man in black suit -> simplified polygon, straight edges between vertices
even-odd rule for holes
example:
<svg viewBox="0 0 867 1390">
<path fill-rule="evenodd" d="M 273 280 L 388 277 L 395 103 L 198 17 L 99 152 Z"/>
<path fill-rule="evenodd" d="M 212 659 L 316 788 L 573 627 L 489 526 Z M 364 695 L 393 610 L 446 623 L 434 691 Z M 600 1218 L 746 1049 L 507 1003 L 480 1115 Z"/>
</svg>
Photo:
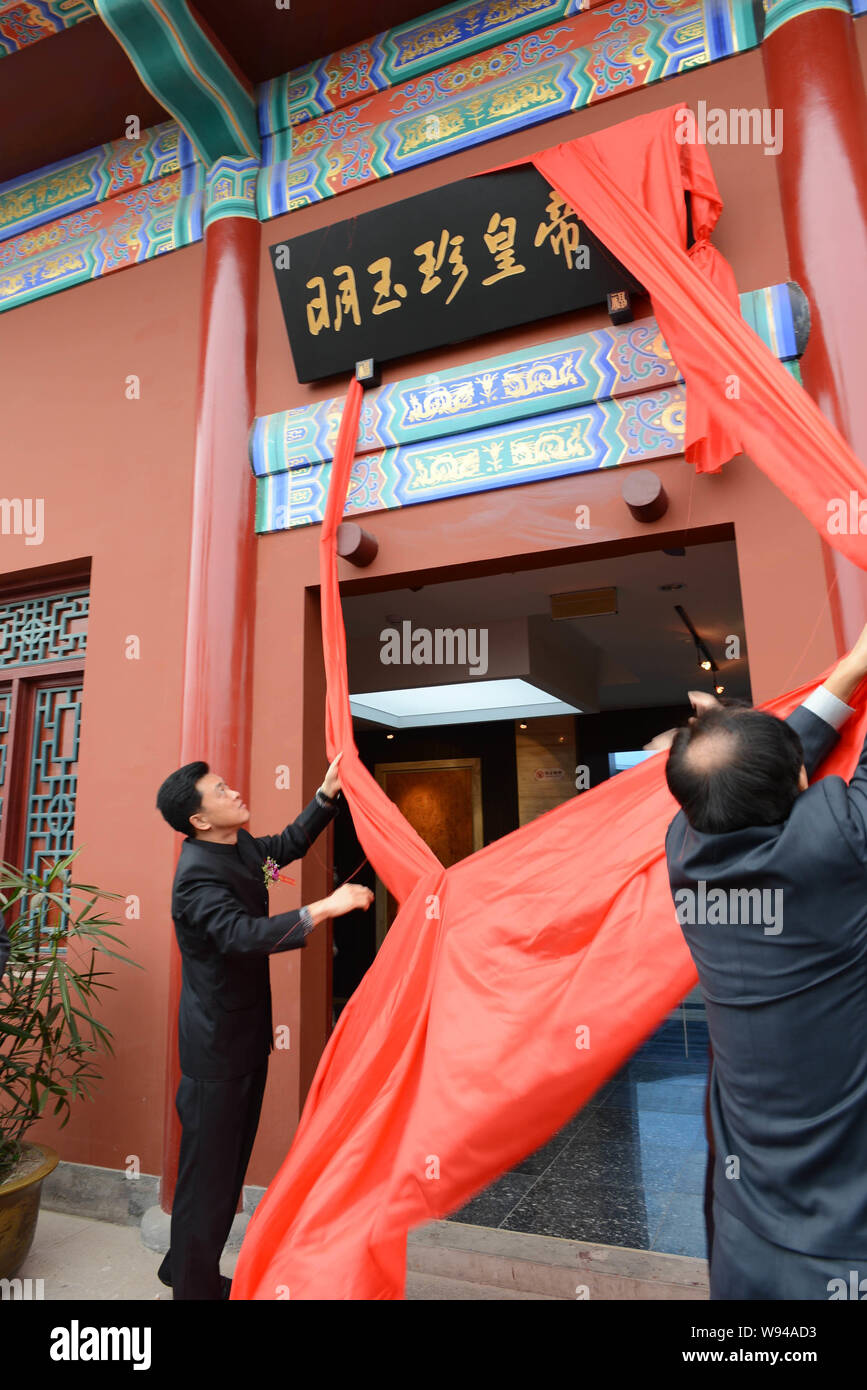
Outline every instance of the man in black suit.
<svg viewBox="0 0 867 1390">
<path fill-rule="evenodd" d="M 696 966 L 707 1011 L 712 1057 L 709 1091 L 714 1154 L 711 1299 L 777 1300 L 846 1297 L 852 1269 L 867 1274 L 867 742 L 850 783 L 831 775 L 809 787 L 808 781 L 853 711 L 848 702 L 867 674 L 867 627 L 858 642 L 822 685 L 785 721 L 749 708 L 705 708 L 673 737 L 666 767 L 668 785 L 682 807 L 666 834 L 666 855 L 676 912 Z"/>
<path fill-rule="evenodd" d="M 269 955 L 306 946 L 306 937 L 320 921 L 369 907 L 373 894 L 364 886 L 346 883 L 323 900 L 269 918 L 267 859 L 279 868 L 301 857 L 335 815 L 339 790 L 338 754 L 313 800 L 280 835 L 255 838 L 243 827 L 251 815 L 240 795 L 202 761 L 186 765 L 166 779 L 157 794 L 157 807 L 172 827 L 185 835 L 173 884 L 172 914 L 183 966 L 178 1035 L 181 1075 L 176 1104 L 182 1127 L 177 1186 L 172 1211 L 170 1247 L 157 1274 L 178 1299 L 228 1299 L 231 1281 L 220 1275 L 219 1260 L 235 1214 L 258 1124 L 272 1042 Z"/>
</svg>

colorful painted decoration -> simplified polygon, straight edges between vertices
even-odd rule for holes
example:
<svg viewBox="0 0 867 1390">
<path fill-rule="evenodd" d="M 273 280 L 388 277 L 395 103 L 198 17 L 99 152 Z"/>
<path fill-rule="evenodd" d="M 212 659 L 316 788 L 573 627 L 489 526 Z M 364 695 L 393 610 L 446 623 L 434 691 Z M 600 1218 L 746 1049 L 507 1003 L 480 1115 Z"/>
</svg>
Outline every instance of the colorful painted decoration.
<svg viewBox="0 0 867 1390">
<path fill-rule="evenodd" d="M 680 385 L 667 390 L 597 403 L 578 409 L 455 436 L 424 445 L 406 445 L 355 459 L 345 515 L 350 516 L 571 474 L 621 463 L 664 457 L 682 452 L 685 393 Z M 273 531 L 321 521 L 330 475 L 331 463 L 303 467 L 257 480 L 257 531 Z"/>
<path fill-rule="evenodd" d="M 523 429 L 492 431 L 445 440 L 439 446 L 420 449 L 409 446 L 359 457 L 353 466 L 346 518 L 362 514 L 624 464 L 645 462 L 682 453 L 685 404 L 685 388 L 676 385 L 672 390 L 604 403 L 562 416 L 546 417 Z M 256 532 L 263 533 L 319 523 L 323 518 L 331 466 L 328 462 L 257 479 Z M 783 364 L 800 381 L 799 364 L 795 361 Z"/>
<path fill-rule="evenodd" d="M 263 135 L 263 168 L 258 208 L 262 220 L 529 126 L 754 47 L 759 40 L 752 0 L 631 0 L 626 4 L 609 4 L 437 69 L 432 75 L 373 93 L 324 116 Z"/>
<path fill-rule="evenodd" d="M 362 409 L 362 449 L 354 464 L 346 512 L 348 516 L 681 454 L 686 391 L 653 319 L 630 325 L 593 332 L 448 371 L 434 383 L 419 378 L 372 390 Z M 321 522 L 343 400 L 337 399 L 258 420 L 251 434 L 251 458 L 257 477 L 256 531 L 261 533 Z M 801 290 L 784 283 L 741 296 L 742 314 L 799 380 L 798 356 L 806 346 Z M 424 438 L 382 446 L 384 440 L 404 440 L 407 407 L 419 417 L 411 423 Z"/>
<path fill-rule="evenodd" d="M 121 138 L 0 185 L 0 238 L 7 239 L 56 219 L 112 198 L 118 194 L 142 186 L 195 163 L 195 152 L 176 122 L 167 122 L 142 132 L 136 139 Z"/>
<path fill-rule="evenodd" d="M 206 229 L 213 221 L 228 217 L 243 217 L 258 221 L 256 206 L 256 193 L 259 170 L 258 159 L 242 159 L 225 156 L 217 160 L 208 171 L 205 179 L 204 224 Z"/>
<path fill-rule="evenodd" d="M 90 0 L 0 0 L 0 56 L 7 56 L 86 20 L 94 18 L 94 7 Z"/>
<path fill-rule="evenodd" d="M 203 167 L 196 164 L 148 184 L 0 243 L 0 310 L 4 310 L 71 286 L 124 268 L 202 238 Z"/>
<path fill-rule="evenodd" d="M 479 430 L 510 421 L 678 383 L 681 379 L 654 318 L 648 318 L 625 325 L 600 329 L 448 369 L 440 373 L 391 383 L 366 392 L 361 415 L 360 454 L 404 444 L 425 442 L 468 429 Z M 332 458 L 344 400 L 342 396 L 256 419 L 250 437 L 250 463 L 258 476 L 306 467 Z M 807 340 L 806 297 L 797 285 L 784 283 L 740 295 L 741 315 L 782 361 L 802 354 Z"/>
<path fill-rule="evenodd" d="M 258 96 L 259 124 L 263 136 L 312 119 L 404 81 L 416 79 L 447 62 L 476 54 L 500 42 L 556 22 L 589 7 L 580 0 L 494 0 L 488 3 L 469 2 L 453 4 L 379 34 L 263 84 Z"/>
<path fill-rule="evenodd" d="M 203 157 L 174 120 L 127 140 L 122 138 L 0 185 L 0 311 L 199 240 L 205 221 L 229 215 L 252 216 L 252 173 L 256 171 L 256 214 L 263 220 L 531 125 L 751 48 L 759 42 L 762 13 L 750 0 L 612 0 L 488 0 L 447 6 L 261 86 L 256 104 L 242 91 L 180 0 L 163 0 L 163 20 L 151 13 L 146 31 L 128 35 L 130 56 L 162 99 L 169 99 L 204 151 Z M 98 13 L 120 35 L 126 7 L 119 0 L 0 0 L 0 56 Z M 782 22 L 794 5 L 846 6 L 849 0 L 766 0 L 769 22 Z M 173 30 L 169 21 L 176 13 L 196 31 Z M 266 161 L 258 168 L 257 110 Z M 863 13 L 867 0 L 853 0 L 854 14 Z M 144 196 L 122 202 L 138 189 Z"/>
<path fill-rule="evenodd" d="M 603 5 L 572 0 L 495 0 L 491 3 L 455 4 L 397 27 L 263 84 L 259 93 L 259 124 L 263 138 L 352 104 L 403 82 L 414 81 L 448 63 L 482 53 L 494 46 L 587 12 L 607 8 L 615 22 L 625 15 L 633 25 L 641 7 L 634 5 Z M 694 7 L 709 36 L 709 62 L 741 47 L 743 38 L 753 30 L 753 18 L 736 12 L 726 0 L 708 0 Z M 656 6 L 658 13 L 665 13 L 665 6 Z"/>
</svg>

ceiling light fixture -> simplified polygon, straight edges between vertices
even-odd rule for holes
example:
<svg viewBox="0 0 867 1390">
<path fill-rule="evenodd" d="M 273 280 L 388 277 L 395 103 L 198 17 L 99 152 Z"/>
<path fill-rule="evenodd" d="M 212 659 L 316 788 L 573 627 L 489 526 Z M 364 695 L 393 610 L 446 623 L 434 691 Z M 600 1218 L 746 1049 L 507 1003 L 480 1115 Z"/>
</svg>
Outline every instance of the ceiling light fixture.
<svg viewBox="0 0 867 1390">
<path fill-rule="evenodd" d="M 539 686 L 519 677 L 360 692 L 349 696 L 353 716 L 397 728 L 516 719 L 521 716 L 540 717 L 584 712 L 576 705 L 562 701 Z"/>
<path fill-rule="evenodd" d="M 701 669 L 716 673 L 719 669 L 711 654 L 707 645 L 701 637 L 682 605 L 674 605 L 675 610 L 692 638 L 695 645 L 698 663 Z"/>
</svg>

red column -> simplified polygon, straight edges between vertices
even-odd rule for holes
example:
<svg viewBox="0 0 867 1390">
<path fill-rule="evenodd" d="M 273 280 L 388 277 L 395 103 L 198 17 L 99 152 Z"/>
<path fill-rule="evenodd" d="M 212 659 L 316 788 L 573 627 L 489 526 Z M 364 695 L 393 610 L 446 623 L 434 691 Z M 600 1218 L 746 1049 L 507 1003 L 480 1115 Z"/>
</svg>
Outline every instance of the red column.
<svg viewBox="0 0 867 1390">
<path fill-rule="evenodd" d="M 811 333 L 801 365 L 804 384 L 863 461 L 867 461 L 867 408 L 865 332 L 867 321 L 867 150 L 863 136 L 867 125 L 867 103 L 851 16 L 836 10 L 818 9 L 795 15 L 766 37 L 762 46 L 769 106 L 782 111 L 782 150 L 776 157 L 792 277 L 805 290 L 811 309 Z M 867 576 L 829 546 L 825 550 L 830 585 L 838 579 L 830 599 L 840 651 L 851 645 L 867 619 Z M 861 495 L 867 497 L 867 471 Z"/>
<path fill-rule="evenodd" d="M 254 412 L 260 227 L 255 219 L 229 216 L 212 222 L 205 231 L 200 355 L 197 390 L 197 408 L 180 765 L 203 758 L 233 786 L 244 789 L 248 785 L 252 686 L 252 647 L 255 587 L 254 482 L 248 465 L 247 438 Z M 180 1076 L 177 1049 L 177 1015 L 181 981 L 181 959 L 172 933 L 169 1011 L 169 1037 L 161 1194 L 162 1209 L 172 1209 L 181 1133 L 174 1100 Z"/>
</svg>

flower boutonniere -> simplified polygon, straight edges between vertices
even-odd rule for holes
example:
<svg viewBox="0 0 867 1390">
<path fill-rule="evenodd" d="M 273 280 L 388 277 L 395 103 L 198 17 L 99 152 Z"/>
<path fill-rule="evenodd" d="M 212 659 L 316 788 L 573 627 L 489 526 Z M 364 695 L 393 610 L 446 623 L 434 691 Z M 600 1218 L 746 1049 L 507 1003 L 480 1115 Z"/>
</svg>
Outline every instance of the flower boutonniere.
<svg viewBox="0 0 867 1390">
<path fill-rule="evenodd" d="M 276 861 L 269 857 L 264 861 L 263 868 L 263 874 L 266 887 L 270 888 L 276 881 L 278 881 L 294 885 L 296 881 L 292 878 L 279 873 L 279 867 Z"/>
</svg>

